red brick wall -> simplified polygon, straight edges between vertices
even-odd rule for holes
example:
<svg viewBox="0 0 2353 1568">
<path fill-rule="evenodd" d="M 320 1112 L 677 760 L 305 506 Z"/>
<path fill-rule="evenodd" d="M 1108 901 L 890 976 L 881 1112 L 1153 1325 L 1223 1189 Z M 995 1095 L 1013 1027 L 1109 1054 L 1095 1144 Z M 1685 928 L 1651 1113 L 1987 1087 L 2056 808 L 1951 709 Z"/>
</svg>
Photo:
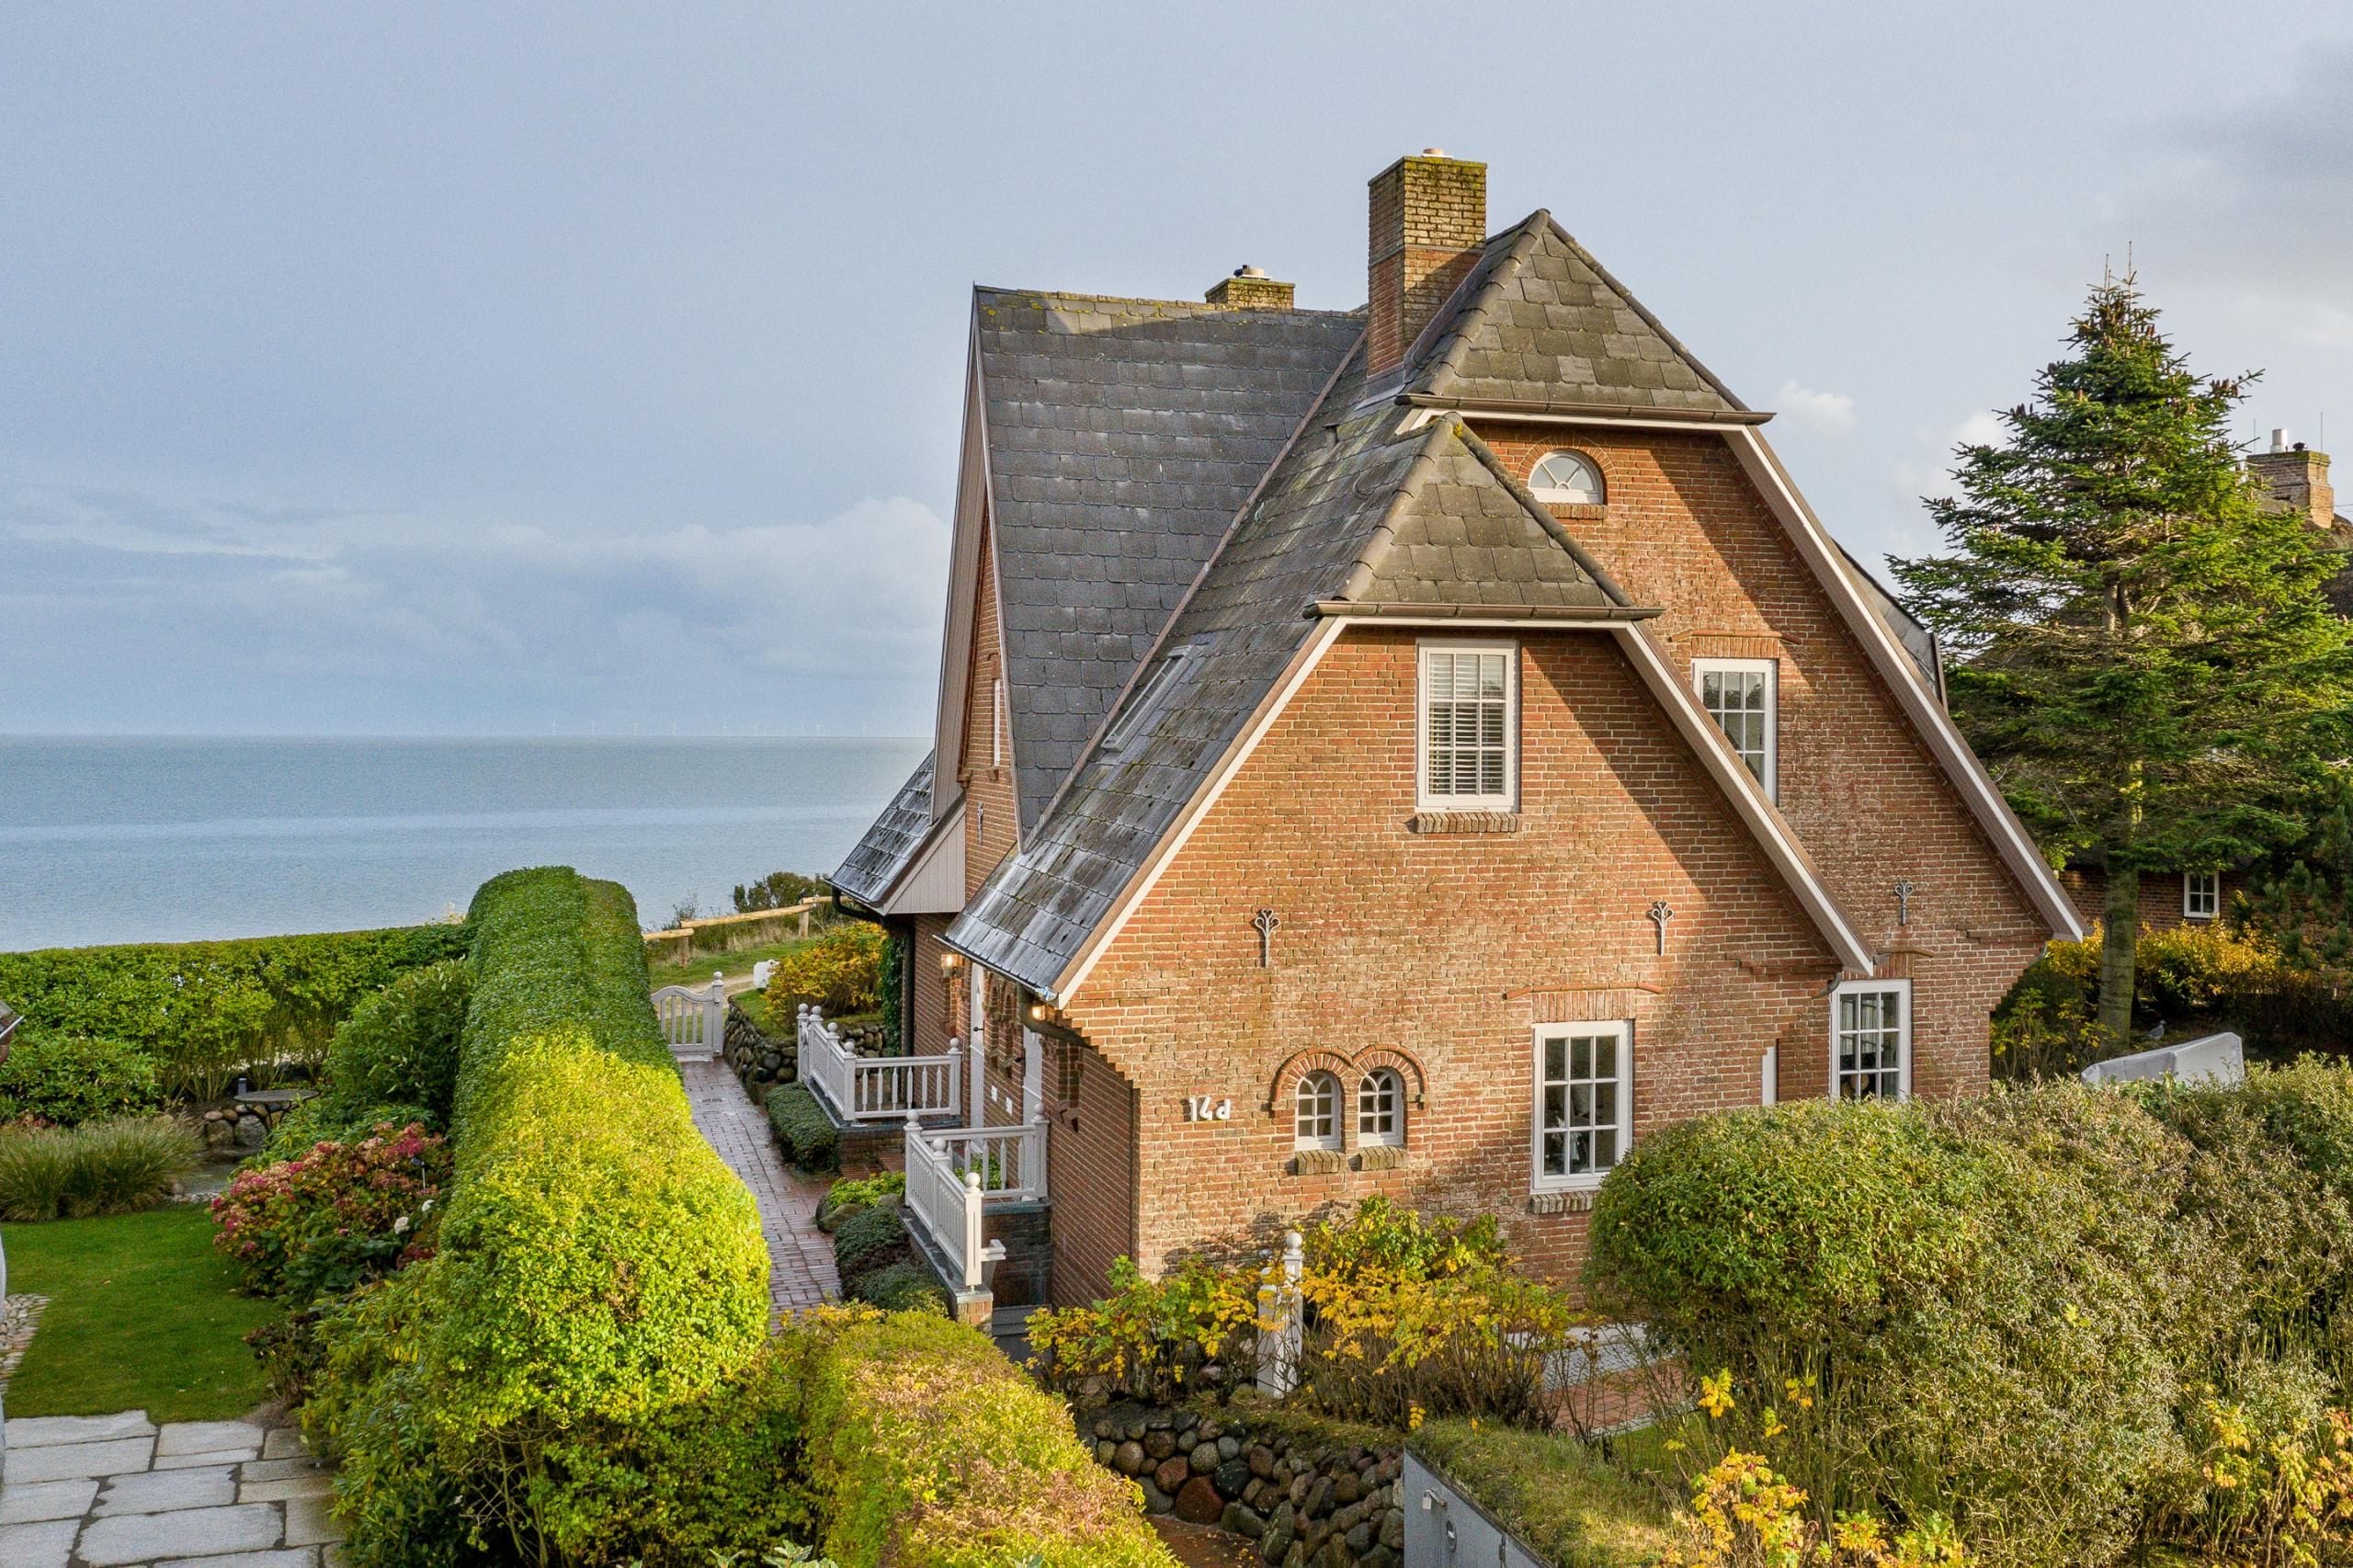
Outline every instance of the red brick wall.
<svg viewBox="0 0 2353 1568">
<path fill-rule="evenodd" d="M 1779 804 L 1859 935 L 1889 958 L 1881 971 L 1915 979 L 1915 1089 L 1927 1094 L 1978 1091 L 1989 1079 L 1988 1013 L 2049 936 L 2026 897 L 1722 439 L 1714 435 L 1481 423 L 1480 433 L 1523 476 L 1546 451 L 1565 447 L 1593 459 L 1606 480 L 1605 505 L 1554 510 L 1636 602 L 1665 609 L 1648 628 L 1687 686 L 1694 656 L 1776 657 L 1779 662 Z M 1908 928 L 1897 926 L 1896 881 L 1913 881 Z"/>
<path fill-rule="evenodd" d="M 1758 1103 L 1763 1053 L 1783 1041 L 1784 1085 L 1805 1077 L 1800 1059 L 1828 1054 L 1826 986 L 1836 962 L 1609 638 L 1598 632 L 1553 632 L 1526 639 L 1521 660 L 1521 831 L 1507 835 L 1413 835 L 1415 806 L 1415 638 L 1409 631 L 1353 631 L 1335 644 L 1073 1000 L 1070 1019 L 1140 1090 L 1136 1244 L 1150 1268 L 1176 1251 L 1381 1190 L 1436 1210 L 1500 1212 L 1538 1265 L 1565 1275 L 1581 1256 L 1584 1215 L 1529 1213 L 1533 1026 L 1583 1017 L 1635 1020 L 1635 1134 L 1704 1110 Z M 1427 1079 L 1426 1103 L 1409 1106 L 1406 1162 L 1397 1169 L 1295 1176 L 1285 1060 L 1309 1046 L 1339 1052 L 1350 1096 L 1366 1051 L 1403 1052 Z M 1115 1215 L 1067 1205 L 1055 1170 L 1059 1297 L 1085 1296 L 1121 1246 Z M 1261 968 L 1251 913 L 1263 905 L 1279 914 L 1272 967 Z M 1231 1120 L 1185 1121 L 1186 1096 L 1231 1099 Z M 1664 959 L 1645 912 L 1662 897 L 1676 910 Z"/>
<path fill-rule="evenodd" d="M 975 892 L 997 864 L 1016 847 L 1017 808 L 1012 776 L 1012 746 L 1009 733 L 1005 736 L 1001 758 L 993 747 L 996 684 L 1003 670 L 992 529 L 984 520 L 979 550 L 980 565 L 962 756 L 958 764 L 958 777 L 964 789 L 966 896 Z"/>
<path fill-rule="evenodd" d="M 1083 1304 L 1101 1295 L 1115 1258 L 1136 1254 L 1137 1137 L 1138 1105 L 1135 1088 L 1097 1052 L 1083 1044 L 1056 1037 L 1047 1039 L 1042 1096 L 1049 1124 L 1048 1167 L 1054 1256 L 1051 1300 L 1060 1305 Z"/>
<path fill-rule="evenodd" d="M 2137 893 L 2141 925 L 2154 928 L 2167 928 L 2187 923 L 2183 911 L 2184 895 L 2183 878 L 2179 872 L 2143 873 Z M 2105 920 L 2106 875 L 2100 868 L 2073 869 L 2062 874 L 2061 882 L 2086 925 Z M 2236 870 L 2221 873 L 2219 912 L 2228 915 L 2235 896 L 2248 890 L 2247 877 Z"/>
<path fill-rule="evenodd" d="M 940 964 L 948 950 L 939 939 L 953 917 L 946 915 L 919 915 L 913 917 L 913 938 L 909 958 L 913 1028 L 912 1052 L 918 1055 L 937 1054 L 946 1050 L 949 1040 L 961 1032 L 961 1023 L 953 1011 L 955 989 Z"/>
</svg>

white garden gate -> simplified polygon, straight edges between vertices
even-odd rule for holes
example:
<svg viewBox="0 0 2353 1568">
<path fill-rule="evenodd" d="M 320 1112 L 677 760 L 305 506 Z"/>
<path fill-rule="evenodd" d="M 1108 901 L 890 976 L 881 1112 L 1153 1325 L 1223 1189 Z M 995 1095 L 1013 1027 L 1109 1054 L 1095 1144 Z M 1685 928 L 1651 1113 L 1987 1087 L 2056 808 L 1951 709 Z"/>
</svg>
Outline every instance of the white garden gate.
<svg viewBox="0 0 2353 1568">
<path fill-rule="evenodd" d="M 665 986 L 654 994 L 653 999 L 664 1036 L 676 1058 L 715 1058 L 723 1045 L 729 1003 L 722 973 L 715 971 L 711 982 L 705 987 Z"/>
</svg>

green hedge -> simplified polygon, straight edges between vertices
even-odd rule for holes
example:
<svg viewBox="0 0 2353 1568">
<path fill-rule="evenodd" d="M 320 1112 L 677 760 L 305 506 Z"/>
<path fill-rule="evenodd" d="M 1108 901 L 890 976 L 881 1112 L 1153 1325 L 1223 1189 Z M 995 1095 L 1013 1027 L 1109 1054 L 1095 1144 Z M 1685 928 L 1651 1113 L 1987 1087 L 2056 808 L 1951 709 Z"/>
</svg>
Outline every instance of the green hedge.
<svg viewBox="0 0 2353 1568">
<path fill-rule="evenodd" d="M 99 1119 L 153 1111 L 160 1104 L 159 1078 L 153 1061 L 144 1051 L 122 1041 L 19 1028 L 5 1062 L 0 1062 L 0 1123 L 29 1116 L 68 1126 Z"/>
<path fill-rule="evenodd" d="M 1568 1434 L 1541 1434 L 1501 1424 L 1444 1419 L 1427 1422 L 1413 1436 L 1409 1446 L 1497 1517 L 1518 1538 L 1560 1568 L 1644 1568 L 1658 1562 L 1677 1541 L 1664 1489 L 1615 1470 L 1592 1445 Z"/>
<path fill-rule="evenodd" d="M 316 1061 L 336 1026 L 359 1002 L 410 970 L 465 955 L 472 935 L 463 926 L 436 926 L 177 944 L 151 944 L 0 953 L 0 999 L 15 1006 L 30 1023 L 56 1032 L 122 1040 L 152 1054 L 172 1093 L 210 1098 L 223 1093 L 239 1073 L 286 1057 Z"/>
<path fill-rule="evenodd" d="M 838 1277 L 847 1288 L 864 1275 L 911 1260 L 913 1244 L 905 1221 L 895 1204 L 883 1203 L 863 1209 L 842 1221 L 834 1233 L 834 1248 Z"/>
<path fill-rule="evenodd" d="M 484 885 L 472 903 L 472 983 L 451 1113 L 458 1165 L 431 1260 L 405 1270 L 329 1329 L 328 1377 L 306 1420 L 342 1455 L 353 1561 L 372 1565 L 447 1562 L 451 1543 L 474 1537 L 521 1554 L 586 1562 L 610 1560 L 607 1515 L 619 1498 L 659 1478 L 629 1476 L 628 1447 L 750 1368 L 766 1340 L 767 1258 L 754 1199 L 699 1135 L 651 1007 L 636 915 L 625 890 L 557 868 L 508 873 Z"/>
<path fill-rule="evenodd" d="M 838 1161 L 839 1131 L 806 1086 L 797 1084 L 772 1089 L 767 1103 L 767 1114 L 779 1146 L 789 1162 L 805 1171 L 824 1171 L 835 1168 Z"/>
<path fill-rule="evenodd" d="M 1100 1468 L 1074 1435 L 1068 1404 L 1034 1385 L 977 1331 L 938 1315 L 909 1312 L 847 1325 L 832 1334 L 811 1358 L 802 1418 L 809 1483 L 818 1516 L 827 1522 L 823 1550 L 846 1568 L 995 1568 L 1025 1562 L 1032 1568 L 1176 1568 L 1141 1513 L 1141 1494 L 1133 1483 Z"/>
<path fill-rule="evenodd" d="M 1700 1374 L 1733 1373 L 1732 1438 L 1776 1454 L 1775 1464 L 1826 1505 L 1955 1517 L 1972 1550 L 1993 1561 L 2043 1562 L 2040 1544 L 2063 1540 L 2083 1562 L 2109 1561 L 2132 1539 L 2153 1506 L 2198 1474 L 2198 1457 L 2179 1425 L 2196 1389 L 2242 1387 L 2250 1358 L 2303 1362 L 2325 1349 L 2345 1288 L 2346 1181 L 2353 1173 L 2353 1078 L 2338 1068 L 2254 1074 L 2247 1090 L 2101 1091 L 2066 1081 L 1968 1100 L 1890 1106 L 1814 1102 L 1707 1117 L 1647 1137 L 1605 1182 L 1595 1206 L 1589 1286 L 1609 1312 L 1646 1322 Z M 1790 1430 L 1772 1444 L 1748 1428 L 1776 1408 Z M 1790 1378 L 1818 1380 L 1809 1405 L 1789 1398 Z"/>
</svg>

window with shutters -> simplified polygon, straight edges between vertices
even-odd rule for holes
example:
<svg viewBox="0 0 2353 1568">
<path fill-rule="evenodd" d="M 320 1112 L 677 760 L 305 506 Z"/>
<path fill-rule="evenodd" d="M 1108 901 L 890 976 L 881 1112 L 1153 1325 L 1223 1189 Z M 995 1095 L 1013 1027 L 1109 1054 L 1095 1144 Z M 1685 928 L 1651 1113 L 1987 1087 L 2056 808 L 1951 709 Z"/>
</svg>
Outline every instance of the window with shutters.
<svg viewBox="0 0 2353 1568">
<path fill-rule="evenodd" d="M 1513 811 L 1517 809 L 1517 648 L 1512 642 L 1424 642 L 1419 653 L 1418 808 L 1434 811 Z"/>
</svg>

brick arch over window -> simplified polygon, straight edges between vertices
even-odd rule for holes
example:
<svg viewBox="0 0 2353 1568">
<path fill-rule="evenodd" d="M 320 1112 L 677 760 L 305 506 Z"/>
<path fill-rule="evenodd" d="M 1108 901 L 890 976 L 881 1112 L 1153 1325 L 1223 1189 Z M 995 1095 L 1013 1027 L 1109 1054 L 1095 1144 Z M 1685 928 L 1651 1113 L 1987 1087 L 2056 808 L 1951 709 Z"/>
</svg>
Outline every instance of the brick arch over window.
<svg viewBox="0 0 2353 1568">
<path fill-rule="evenodd" d="M 1426 1077 L 1418 1062 L 1409 1054 L 1389 1047 L 1372 1046 L 1360 1051 L 1352 1058 L 1328 1048 L 1315 1047 L 1298 1051 L 1285 1060 L 1273 1076 L 1262 1109 L 1270 1116 L 1286 1116 L 1293 1106 L 1300 1080 L 1313 1072 L 1328 1072 L 1337 1077 L 1351 1107 L 1364 1074 L 1377 1068 L 1387 1067 L 1398 1073 L 1407 1105 L 1419 1109 L 1426 1102 Z"/>
<path fill-rule="evenodd" d="M 1289 1116 L 1295 1103 L 1300 1080 L 1315 1072 L 1330 1073 L 1338 1079 L 1345 1096 L 1354 1096 L 1357 1070 L 1346 1056 L 1325 1048 L 1310 1048 L 1292 1053 L 1275 1073 L 1263 1108 L 1269 1116 Z"/>
</svg>

